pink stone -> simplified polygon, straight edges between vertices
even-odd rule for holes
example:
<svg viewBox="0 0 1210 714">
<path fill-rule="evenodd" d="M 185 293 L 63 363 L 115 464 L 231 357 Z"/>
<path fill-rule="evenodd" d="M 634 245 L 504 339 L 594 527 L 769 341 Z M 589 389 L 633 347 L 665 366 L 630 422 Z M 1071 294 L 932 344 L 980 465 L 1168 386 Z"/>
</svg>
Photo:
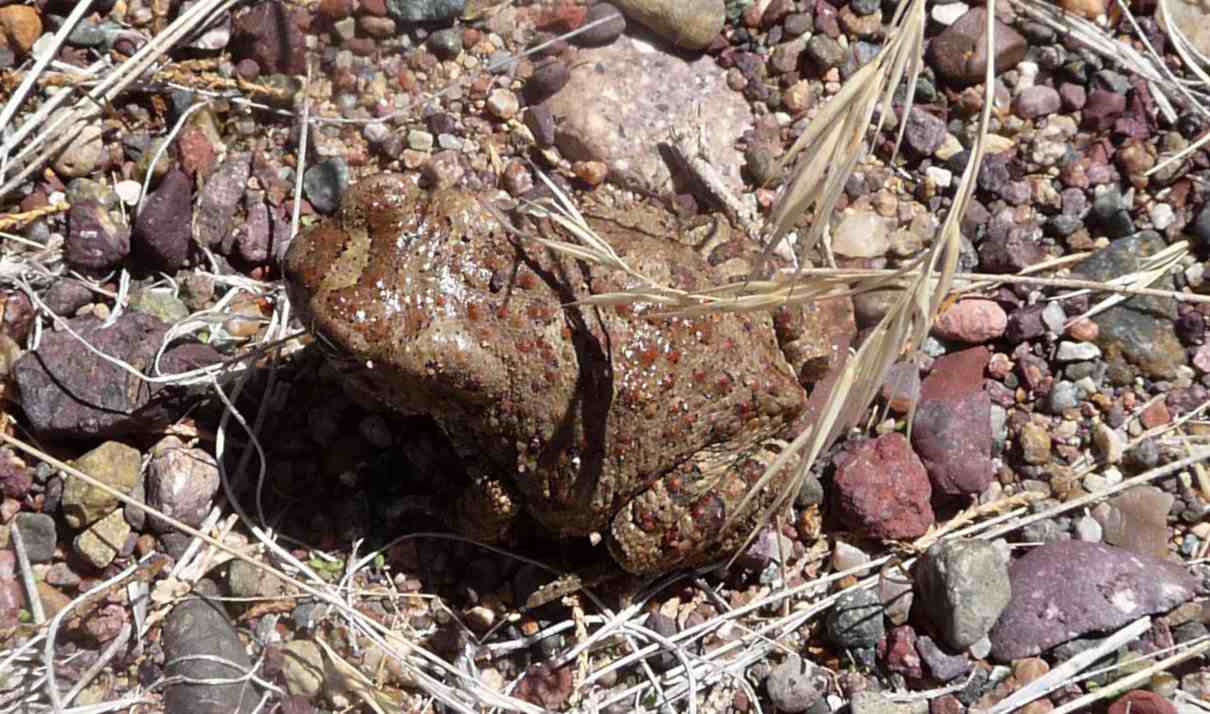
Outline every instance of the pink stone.
<svg viewBox="0 0 1210 714">
<path fill-rule="evenodd" d="M 924 466 L 902 434 L 890 433 L 858 445 L 847 453 L 848 458 L 838 467 L 834 481 L 838 511 L 842 522 L 867 537 L 886 539 L 916 538 L 925 533 L 934 520 L 930 499 L 932 489 Z"/>
<path fill-rule="evenodd" d="M 1003 335 L 1007 325 L 1007 316 L 1004 310 L 994 301 L 976 298 L 959 301 L 939 316 L 933 330 L 936 335 L 945 339 L 975 344 L 993 340 Z"/>
<path fill-rule="evenodd" d="M 1173 704 L 1161 696 L 1153 692 L 1144 690 L 1133 690 L 1118 698 L 1108 709 L 1108 714 L 1156 714 L 1176 714 L 1177 711 Z"/>
</svg>

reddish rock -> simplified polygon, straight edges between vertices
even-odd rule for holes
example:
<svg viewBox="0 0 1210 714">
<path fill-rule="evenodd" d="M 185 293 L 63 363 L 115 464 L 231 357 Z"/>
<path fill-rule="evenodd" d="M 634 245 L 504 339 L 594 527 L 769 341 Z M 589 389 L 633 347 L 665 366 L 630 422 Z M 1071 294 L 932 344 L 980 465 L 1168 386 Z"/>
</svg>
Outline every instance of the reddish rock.
<svg viewBox="0 0 1210 714">
<path fill-rule="evenodd" d="M 987 18 L 985 8 L 975 7 L 966 12 L 929 44 L 928 58 L 933 67 L 942 77 L 960 84 L 973 84 L 983 81 L 988 61 L 988 48 L 985 33 Z M 994 64 L 996 73 L 1002 73 L 1015 67 L 1025 56 L 1027 45 L 1023 36 L 1007 25 L 997 20 L 995 30 Z"/>
<path fill-rule="evenodd" d="M 64 257 L 67 263 L 75 268 L 85 270 L 105 270 L 117 266 L 130 253 L 130 230 L 127 226 L 118 224 L 106 209 L 93 199 L 86 199 L 73 203 L 68 214 L 68 233 L 64 242 Z"/>
<path fill-rule="evenodd" d="M 1062 105 L 1062 100 L 1058 91 L 1042 84 L 1024 88 L 1012 102 L 1012 112 L 1023 119 L 1032 119 L 1052 114 L 1058 111 Z"/>
<path fill-rule="evenodd" d="M 843 523 L 867 537 L 883 539 L 910 539 L 923 535 L 935 519 L 930 505 L 931 487 L 923 464 L 913 452 L 906 438 L 900 433 L 890 433 L 861 444 L 848 452 L 846 460 L 838 466 L 834 482 L 837 509 Z"/>
<path fill-rule="evenodd" d="M 1126 96 L 1102 89 L 1096 89 L 1088 94 L 1087 99 L 1082 111 L 1082 128 L 1093 131 L 1103 131 L 1110 128 L 1116 119 L 1126 108 Z"/>
<path fill-rule="evenodd" d="M 186 174 L 179 170 L 173 170 L 164 177 L 157 188 L 147 196 L 134 223 L 132 240 L 135 256 L 157 270 L 173 273 L 186 265 L 191 239 L 192 209 L 192 182 Z"/>
<path fill-rule="evenodd" d="M 923 678 L 922 661 L 916 650 L 916 634 L 910 625 L 902 625 L 889 631 L 885 639 L 879 642 L 877 649 L 877 654 L 883 661 L 887 669 L 902 674 L 906 677 L 917 679 Z"/>
<path fill-rule="evenodd" d="M 1057 645 L 1090 632 L 1113 630 L 1144 615 L 1167 611 L 1191 599 L 1198 591 L 1199 582 L 1181 564 L 1097 543 L 1077 541 L 1059 541 L 1035 548 L 1009 566 L 1012 597 L 989 634 L 992 645 L 991 656 L 1002 662 L 1039 654 Z"/>
<path fill-rule="evenodd" d="M 13 627 L 18 623 L 20 610 L 25 607 L 25 598 L 23 588 L 19 578 L 16 574 L 16 556 L 10 551 L 4 548 L 0 553 L 0 627 L 7 628 Z"/>
<path fill-rule="evenodd" d="M 276 0 L 254 4 L 248 11 L 234 17 L 230 47 L 234 58 L 237 62 L 246 58 L 256 61 L 262 73 L 278 73 L 298 75 L 306 73 L 305 52 L 305 36 L 300 28 L 303 18 L 301 13 Z"/>
<path fill-rule="evenodd" d="M 934 488 L 951 495 L 980 493 L 988 486 L 994 473 L 994 466 L 990 458 L 992 445 L 991 400 L 984 388 L 984 372 L 990 359 L 990 352 L 983 346 L 939 357 L 922 386 L 922 391 L 912 430 L 912 444 L 927 470 Z"/>
<path fill-rule="evenodd" d="M 1132 690 L 1118 698 L 1108 709 L 1108 714 L 1176 714 L 1177 710 L 1173 704 L 1157 693 L 1145 690 Z"/>
<path fill-rule="evenodd" d="M 517 685 L 514 694 L 521 699 L 550 710 L 560 710 L 572 693 L 573 686 L 573 667 L 569 665 L 555 669 L 545 663 L 532 664 Z"/>
<path fill-rule="evenodd" d="M 204 131 L 195 126 L 189 126 L 184 129 L 178 138 L 177 143 L 180 156 L 181 166 L 187 174 L 205 178 L 212 172 L 217 162 L 217 154 L 213 145 Z"/>
<path fill-rule="evenodd" d="M 975 298 L 962 300 L 953 305 L 939 316 L 933 330 L 936 335 L 945 339 L 974 344 L 985 342 L 999 338 L 1006 330 L 1008 319 L 1004 310 L 995 301 Z"/>
<path fill-rule="evenodd" d="M 965 711 L 965 707 L 957 697 L 952 694 L 947 694 L 930 701 L 929 706 L 929 714 L 961 714 Z"/>
<path fill-rule="evenodd" d="M 220 252 L 226 253 L 230 248 L 233 239 L 232 226 L 236 208 L 243 197 L 251 170 L 251 155 L 246 153 L 231 155 L 221 163 L 202 188 L 197 202 L 196 239 L 201 245 L 208 247 L 221 246 Z"/>
</svg>

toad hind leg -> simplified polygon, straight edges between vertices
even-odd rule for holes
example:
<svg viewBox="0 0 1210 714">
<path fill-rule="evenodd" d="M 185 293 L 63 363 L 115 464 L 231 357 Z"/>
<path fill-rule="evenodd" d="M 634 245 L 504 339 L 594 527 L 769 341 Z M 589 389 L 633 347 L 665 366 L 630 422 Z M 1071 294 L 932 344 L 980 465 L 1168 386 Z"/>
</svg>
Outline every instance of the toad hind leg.
<svg viewBox="0 0 1210 714">
<path fill-rule="evenodd" d="M 769 441 L 743 451 L 736 458 L 731 450 L 721 449 L 686 463 L 659 479 L 629 502 L 613 519 L 609 542 L 611 554 L 620 567 L 634 574 L 645 574 L 698 565 L 715 560 L 740 548 L 769 508 L 779 501 L 797 470 L 797 461 L 792 461 L 771 479 L 739 510 L 746 496 L 756 485 L 776 456 L 780 442 Z"/>
</svg>

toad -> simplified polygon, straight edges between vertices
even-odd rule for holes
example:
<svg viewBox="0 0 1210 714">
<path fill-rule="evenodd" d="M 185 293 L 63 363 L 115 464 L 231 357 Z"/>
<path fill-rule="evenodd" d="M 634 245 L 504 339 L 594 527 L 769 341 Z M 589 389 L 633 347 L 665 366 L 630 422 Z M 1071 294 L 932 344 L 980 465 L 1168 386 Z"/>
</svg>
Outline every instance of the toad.
<svg viewBox="0 0 1210 714">
<path fill-rule="evenodd" d="M 603 534 L 614 561 L 633 574 L 647 574 L 706 563 L 740 547 L 764 511 L 779 500 L 794 469 L 788 469 L 744 502 L 772 458 L 800 426 L 808 396 L 798 377 L 819 367 L 832 351 L 821 313 L 807 309 L 775 319 L 765 312 L 661 318 L 650 304 L 593 306 L 576 303 L 591 296 L 635 287 L 640 279 L 626 272 L 570 258 L 510 232 L 476 196 L 454 189 L 427 192 L 408 176 L 385 174 L 363 180 L 349 191 L 340 212 L 296 238 L 287 253 L 284 272 L 292 304 L 317 338 L 350 368 L 350 376 L 398 413 L 431 415 L 455 448 L 473 482 L 452 503 L 451 521 L 463 534 L 498 541 L 522 511 L 557 538 Z M 633 271 L 667 285 L 691 291 L 720 283 L 738 263 L 716 248 L 713 262 L 668 237 L 677 227 L 669 212 L 636 208 L 613 217 L 588 215 L 587 221 Z M 558 240 L 573 240 L 548 221 L 533 220 L 526 230 Z"/>
</svg>

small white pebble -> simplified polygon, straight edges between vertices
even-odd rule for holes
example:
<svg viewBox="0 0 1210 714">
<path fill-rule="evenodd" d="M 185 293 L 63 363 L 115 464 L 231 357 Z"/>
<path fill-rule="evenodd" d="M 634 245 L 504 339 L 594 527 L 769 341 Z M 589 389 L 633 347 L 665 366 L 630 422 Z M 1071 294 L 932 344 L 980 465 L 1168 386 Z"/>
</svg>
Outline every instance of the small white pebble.
<svg viewBox="0 0 1210 714">
<path fill-rule="evenodd" d="M 128 206 L 133 206 L 137 205 L 141 191 L 141 186 L 139 182 L 132 180 L 124 180 L 117 183 L 114 188 L 116 193 L 122 202 Z"/>
<path fill-rule="evenodd" d="M 1075 523 L 1075 532 L 1077 539 L 1086 542 L 1100 542 L 1103 534 L 1103 529 L 1100 523 L 1094 518 L 1086 514 Z"/>
<path fill-rule="evenodd" d="M 933 20 L 942 25 L 947 27 L 951 25 L 960 17 L 966 13 L 969 8 L 965 3 L 957 2 L 959 3 L 937 4 L 933 5 L 930 14 Z"/>
<path fill-rule="evenodd" d="M 1175 220 L 1175 215 L 1173 209 L 1169 204 L 1160 202 L 1153 205 L 1150 211 L 1150 215 L 1154 228 L 1161 231 L 1172 225 Z"/>
<path fill-rule="evenodd" d="M 926 169 L 926 175 L 931 178 L 938 188 L 948 188 L 952 183 L 953 174 L 950 170 L 937 166 L 931 166 Z"/>
</svg>

